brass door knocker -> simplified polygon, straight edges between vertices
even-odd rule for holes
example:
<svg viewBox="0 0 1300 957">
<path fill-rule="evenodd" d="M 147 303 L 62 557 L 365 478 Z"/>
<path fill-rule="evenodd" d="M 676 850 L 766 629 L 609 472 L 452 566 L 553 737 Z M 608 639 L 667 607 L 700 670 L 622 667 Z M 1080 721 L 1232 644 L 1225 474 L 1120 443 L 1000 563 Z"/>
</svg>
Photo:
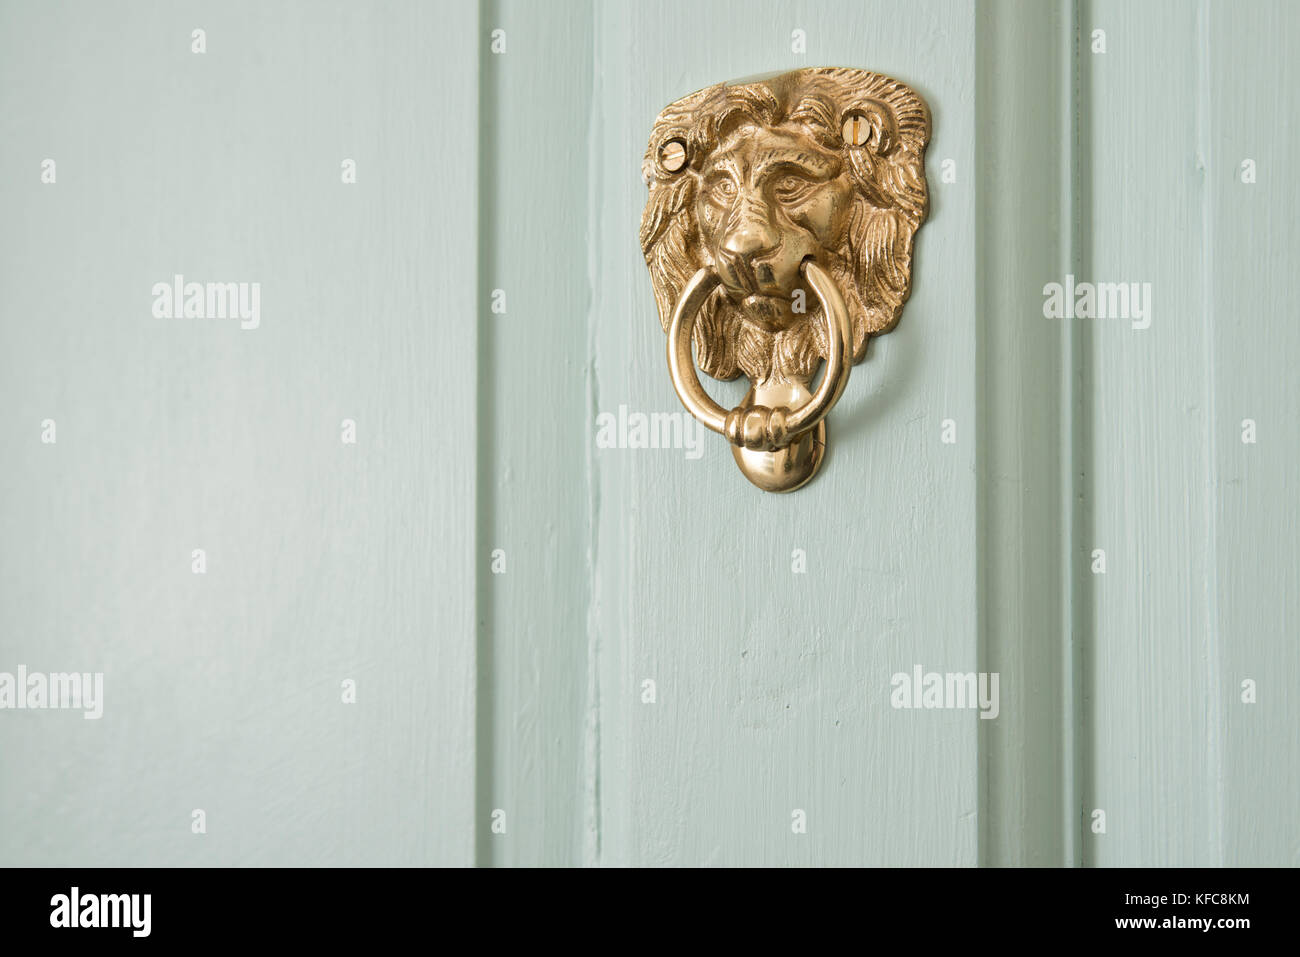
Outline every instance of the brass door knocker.
<svg viewBox="0 0 1300 957">
<path fill-rule="evenodd" d="M 863 359 L 869 337 L 892 330 L 910 291 L 913 240 L 929 209 L 923 155 L 931 131 L 928 107 L 912 89 L 888 77 L 860 70 L 816 68 L 707 88 L 670 104 L 656 119 L 642 169 L 650 192 L 639 234 L 668 343 L 668 363 L 673 384 L 686 409 L 708 428 L 728 438 L 740 470 L 760 489 L 782 492 L 799 488 L 816 474 L 825 452 L 825 417 L 845 389 L 851 367 Z M 693 365 L 719 380 L 747 375 L 752 385 L 741 405 L 728 412 L 704 392 Z M 811 381 L 823 360 L 826 370 L 814 394 Z"/>
</svg>

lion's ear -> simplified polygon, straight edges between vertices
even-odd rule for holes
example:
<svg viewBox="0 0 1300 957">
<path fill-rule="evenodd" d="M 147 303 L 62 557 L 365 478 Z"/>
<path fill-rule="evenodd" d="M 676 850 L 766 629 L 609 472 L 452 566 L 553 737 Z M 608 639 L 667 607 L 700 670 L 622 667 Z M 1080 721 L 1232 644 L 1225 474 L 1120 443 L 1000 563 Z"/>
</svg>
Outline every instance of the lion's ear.
<svg viewBox="0 0 1300 957">
<path fill-rule="evenodd" d="M 899 141 L 897 123 L 892 110 L 884 103 L 877 100 L 866 100 L 845 111 L 841 126 L 843 139 L 848 147 L 866 149 L 878 156 L 889 155 L 897 146 Z"/>
</svg>

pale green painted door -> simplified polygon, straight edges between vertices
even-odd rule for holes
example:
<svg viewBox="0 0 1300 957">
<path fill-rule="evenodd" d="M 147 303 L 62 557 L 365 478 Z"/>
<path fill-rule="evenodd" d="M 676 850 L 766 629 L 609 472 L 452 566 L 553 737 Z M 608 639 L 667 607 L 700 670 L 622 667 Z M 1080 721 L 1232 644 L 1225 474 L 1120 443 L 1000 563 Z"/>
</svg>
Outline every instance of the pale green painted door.
<svg viewBox="0 0 1300 957">
<path fill-rule="evenodd" d="M 1300 653 L 1296 649 L 1296 331 L 1286 283 L 1298 252 L 1297 129 L 1287 118 L 1300 14 L 1291 4 L 853 2 L 489 3 L 137 5 L 11 4 L 0 10 L 0 197 L 8 214 L 0 240 L 0 419 L 9 456 L 0 515 L 0 671 L 103 673 L 102 718 L 48 709 L 0 710 L 0 863 L 45 864 L 1159 865 L 1300 863 Z M 930 217 L 918 234 L 912 295 L 897 329 L 875 341 L 830 419 L 831 457 L 812 485 L 785 497 L 751 488 L 716 435 L 697 448 L 611 448 L 596 438 L 603 415 L 679 411 L 638 237 L 645 137 L 663 105 L 713 82 L 805 66 L 857 66 L 903 79 L 931 106 Z M 258 325 L 153 314 L 152 286 L 180 274 L 195 281 L 260 283 Z M 997 709 L 898 708 L 895 674 L 997 674 Z M 1119 317 L 1049 318 L 1048 285 L 1123 284 L 1139 294 Z M 728 406 L 744 394 L 737 382 L 708 386 Z"/>
</svg>

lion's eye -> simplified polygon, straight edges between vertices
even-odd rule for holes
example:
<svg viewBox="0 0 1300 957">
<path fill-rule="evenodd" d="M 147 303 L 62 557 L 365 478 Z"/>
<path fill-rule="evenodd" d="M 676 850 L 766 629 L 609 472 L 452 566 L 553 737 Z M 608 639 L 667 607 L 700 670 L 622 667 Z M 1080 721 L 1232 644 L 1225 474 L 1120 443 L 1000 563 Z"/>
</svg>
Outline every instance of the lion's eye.
<svg viewBox="0 0 1300 957">
<path fill-rule="evenodd" d="M 796 203 L 806 198 L 813 188 L 813 184 L 801 177 L 793 175 L 787 175 L 778 180 L 774 188 L 774 194 L 781 203 Z"/>
<path fill-rule="evenodd" d="M 710 182 L 707 188 L 709 196 L 713 201 L 724 204 L 728 204 L 735 198 L 737 191 L 736 184 L 730 179 L 723 176 Z"/>
</svg>

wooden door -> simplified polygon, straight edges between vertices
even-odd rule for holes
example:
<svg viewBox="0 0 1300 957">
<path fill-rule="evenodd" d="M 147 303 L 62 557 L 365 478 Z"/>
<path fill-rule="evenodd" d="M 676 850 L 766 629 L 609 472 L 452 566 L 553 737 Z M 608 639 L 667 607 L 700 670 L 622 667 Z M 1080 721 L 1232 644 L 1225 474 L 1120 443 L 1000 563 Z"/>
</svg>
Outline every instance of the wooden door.
<svg viewBox="0 0 1300 957">
<path fill-rule="evenodd" d="M 885 865 L 1300 864 L 1296 494 L 1297 336 L 1286 284 L 1296 253 L 1298 128 L 1287 118 L 1300 14 L 1289 3 L 1077 2 L 483 2 L 147 7 L 29 3 L 0 9 L 0 202 L 8 214 L 0 238 L 0 418 L 9 455 L 0 507 L 0 671 L 101 673 L 103 715 L 0 709 L 0 862 L 12 864 Z M 764 494 L 744 480 L 719 436 L 648 449 L 600 435 L 629 416 L 680 413 L 637 231 L 646 195 L 640 160 L 660 108 L 718 81 L 811 66 L 865 67 L 909 83 L 930 105 L 929 216 L 917 235 L 911 297 L 895 330 L 875 340 L 829 420 L 830 454 L 818 478 L 790 496 Z M 260 283 L 259 323 L 156 313 L 153 286 L 181 275 L 198 282 Z M 997 706 L 904 707 L 900 689 L 930 676 L 997 676 Z M 705 384 L 728 408 L 743 397 L 744 381 Z"/>
</svg>

